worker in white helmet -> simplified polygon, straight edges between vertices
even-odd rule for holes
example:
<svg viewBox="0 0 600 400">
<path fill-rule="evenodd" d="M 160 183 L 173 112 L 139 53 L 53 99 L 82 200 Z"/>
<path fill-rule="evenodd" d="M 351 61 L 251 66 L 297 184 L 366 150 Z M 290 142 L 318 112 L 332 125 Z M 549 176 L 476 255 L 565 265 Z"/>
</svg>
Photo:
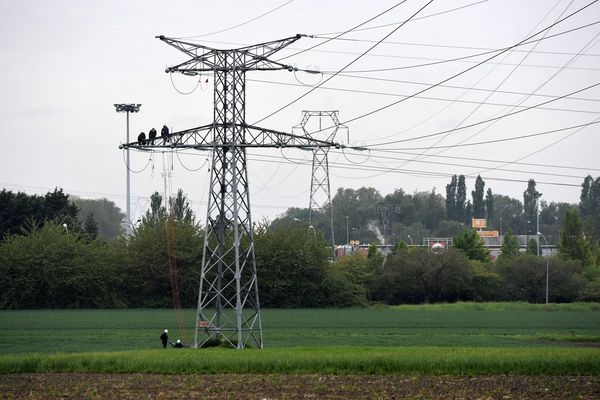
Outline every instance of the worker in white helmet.
<svg viewBox="0 0 600 400">
<path fill-rule="evenodd" d="M 164 330 L 160 337 L 164 349 L 166 348 L 168 341 L 168 331 L 169 330 L 165 329 Z"/>
</svg>

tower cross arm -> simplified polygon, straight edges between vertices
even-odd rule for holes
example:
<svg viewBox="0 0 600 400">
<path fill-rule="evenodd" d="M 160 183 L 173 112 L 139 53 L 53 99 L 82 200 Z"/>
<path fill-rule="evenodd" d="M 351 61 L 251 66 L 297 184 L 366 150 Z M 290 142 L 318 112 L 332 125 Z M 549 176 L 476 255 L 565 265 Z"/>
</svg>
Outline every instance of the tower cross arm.
<svg viewBox="0 0 600 400">
<path fill-rule="evenodd" d="M 172 133 L 165 137 L 158 137 L 152 141 L 148 139 L 122 144 L 119 148 L 124 149 L 128 148 L 145 151 L 149 151 L 157 149 L 174 148 L 211 149 L 215 147 L 231 146 L 242 147 L 259 147 L 278 148 L 289 147 L 309 149 L 328 147 L 345 148 L 342 144 L 330 141 L 316 139 L 306 136 L 290 134 L 290 133 L 243 124 L 211 124 Z M 239 130 L 244 130 L 243 140 L 229 141 L 216 141 L 214 132 L 225 128 L 235 128 Z"/>
<path fill-rule="evenodd" d="M 175 72 L 180 72 L 184 74 L 193 75 L 200 72 L 223 70 L 233 68 L 229 66 L 222 65 L 217 56 L 226 53 L 230 54 L 237 53 L 243 56 L 243 62 L 239 63 L 242 58 L 238 58 L 235 68 L 241 70 L 278 70 L 285 69 L 293 71 L 295 67 L 269 59 L 268 57 L 307 35 L 297 34 L 297 35 L 283 39 L 235 49 L 223 50 L 217 49 L 202 45 L 163 36 L 157 36 L 157 38 L 186 54 L 190 59 L 177 65 L 166 68 L 166 73 Z"/>
</svg>

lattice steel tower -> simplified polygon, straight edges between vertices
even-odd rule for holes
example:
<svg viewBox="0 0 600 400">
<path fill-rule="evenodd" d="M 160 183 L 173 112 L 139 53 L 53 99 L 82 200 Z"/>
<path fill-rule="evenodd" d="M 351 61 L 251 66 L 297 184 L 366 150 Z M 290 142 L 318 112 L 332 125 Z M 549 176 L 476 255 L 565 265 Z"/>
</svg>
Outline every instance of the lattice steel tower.
<svg viewBox="0 0 600 400">
<path fill-rule="evenodd" d="M 214 120 L 211 124 L 173 133 L 163 140 L 128 143 L 120 147 L 147 150 L 162 148 L 186 148 L 202 150 L 212 150 L 212 162 L 200 287 L 199 291 L 194 346 L 202 347 L 213 339 L 223 340 L 231 346 L 240 349 L 249 344 L 262 348 L 263 342 L 251 215 L 246 153 L 247 147 L 269 147 L 273 148 L 290 147 L 313 149 L 344 146 L 331 142 L 247 125 L 245 121 L 245 72 L 260 70 L 296 70 L 290 66 L 268 59 L 271 55 L 300 39 L 302 34 L 289 38 L 236 49 L 221 50 L 161 36 L 157 38 L 181 51 L 191 58 L 187 61 L 166 69 L 166 73 L 179 72 L 189 76 L 211 71 L 214 75 Z"/>
<path fill-rule="evenodd" d="M 312 224 L 313 211 L 317 211 L 321 212 L 328 211 L 329 215 L 331 238 L 332 245 L 335 246 L 335 242 L 333 222 L 333 210 L 331 199 L 328 158 L 329 146 L 317 147 L 312 150 L 313 154 L 312 164 L 311 187 L 309 206 L 309 224 Z M 347 130 L 347 127 L 341 124 L 338 118 L 338 111 L 309 111 L 303 110 L 303 117 L 300 123 L 292 129 L 301 129 L 304 136 L 311 137 L 317 136 L 328 142 L 334 141 L 336 135 L 341 128 Z M 323 118 L 325 118 L 326 127 L 323 129 Z"/>
</svg>

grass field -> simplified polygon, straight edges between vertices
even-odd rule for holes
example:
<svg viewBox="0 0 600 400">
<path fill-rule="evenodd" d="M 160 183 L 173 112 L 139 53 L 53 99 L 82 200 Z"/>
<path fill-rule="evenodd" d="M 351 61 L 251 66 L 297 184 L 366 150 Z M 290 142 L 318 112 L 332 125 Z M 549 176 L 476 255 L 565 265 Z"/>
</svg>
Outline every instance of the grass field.
<svg viewBox="0 0 600 400">
<path fill-rule="evenodd" d="M 159 334 L 167 327 L 173 340 L 178 337 L 174 310 L 37 310 L 0 312 L 0 373 L 62 372 L 143 373 L 266 373 L 443 374 L 493 374 L 600 375 L 600 337 L 600 304 L 532 305 L 518 303 L 498 304 L 462 304 L 449 305 L 381 307 L 359 309 L 291 310 L 263 310 L 264 350 L 253 349 L 241 351 L 222 349 L 184 350 L 160 349 Z M 188 335 L 192 335 L 195 310 L 184 310 L 184 318 L 189 324 Z"/>
</svg>

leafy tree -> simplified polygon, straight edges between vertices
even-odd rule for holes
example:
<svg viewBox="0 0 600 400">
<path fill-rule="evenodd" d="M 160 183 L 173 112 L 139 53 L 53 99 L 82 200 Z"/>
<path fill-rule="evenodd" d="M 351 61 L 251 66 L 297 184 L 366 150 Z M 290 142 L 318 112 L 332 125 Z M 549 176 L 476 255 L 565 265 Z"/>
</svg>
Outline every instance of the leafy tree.
<svg viewBox="0 0 600 400">
<path fill-rule="evenodd" d="M 472 260 L 477 260 L 486 263 L 491 260 L 490 252 L 485 245 L 484 241 L 475 230 L 469 230 L 454 238 L 454 247 L 459 250 L 463 251 L 468 258 Z"/>
<path fill-rule="evenodd" d="M 520 234 L 526 231 L 523 215 L 523 204 L 518 200 L 503 195 L 495 194 L 494 196 L 495 210 L 495 218 L 492 225 L 501 227 L 503 232 L 510 227 L 514 233 L 515 232 Z"/>
<path fill-rule="evenodd" d="M 516 257 L 520 254 L 520 245 L 518 240 L 516 236 L 515 236 L 510 228 L 508 228 L 503 238 L 501 249 L 501 257 L 510 259 Z"/>
<path fill-rule="evenodd" d="M 486 215 L 485 210 L 484 194 L 485 188 L 485 183 L 479 174 L 475 182 L 475 189 L 471 192 L 472 196 L 472 212 L 473 218 L 480 219 L 485 218 Z"/>
<path fill-rule="evenodd" d="M 585 265 L 589 265 L 593 263 L 591 250 L 589 244 L 585 239 L 583 232 L 582 224 L 576 207 L 568 210 L 565 217 L 564 228 L 561 234 L 559 249 L 559 255 L 564 259 L 580 260 Z"/>
<path fill-rule="evenodd" d="M 93 214 L 95 220 L 98 226 L 98 235 L 102 236 L 108 239 L 114 239 L 122 233 L 122 222 L 126 217 L 124 213 L 116 206 L 114 202 L 105 198 L 99 199 L 85 199 L 74 197 L 73 201 L 79 209 L 78 218 L 79 223 L 85 225 L 85 220 L 90 213 Z"/>
<path fill-rule="evenodd" d="M 591 214 L 593 208 L 592 187 L 593 179 L 591 175 L 587 175 L 584 179 L 580 196 L 579 210 L 581 216 L 586 216 Z"/>
<path fill-rule="evenodd" d="M 544 233 L 548 243 L 557 243 L 559 242 L 561 226 L 565 218 L 566 213 L 568 209 L 573 207 L 573 205 L 565 202 L 554 202 L 548 203 L 544 201 L 540 201 L 540 212 L 539 216 L 540 232 Z"/>
<path fill-rule="evenodd" d="M 121 300 L 122 264 L 124 256 L 119 250 L 99 241 L 89 242 L 77 232 L 66 232 L 62 225 L 50 221 L 41 226 L 34 224 L 25 235 L 8 235 L 0 245 L 0 273 L 3 278 L 0 282 L 0 308 L 6 309 L 33 308 L 103 308 L 124 306 Z"/>
<path fill-rule="evenodd" d="M 94 240 L 97 238 L 98 232 L 98 225 L 95 220 L 93 213 L 89 212 L 87 216 L 84 225 L 84 231 L 89 240 Z"/>
<path fill-rule="evenodd" d="M 439 237 L 443 237 L 448 238 L 456 236 L 464 232 L 465 230 L 465 224 L 457 221 L 451 220 L 441 220 L 438 229 L 434 232 L 434 236 Z"/>
<path fill-rule="evenodd" d="M 446 207 L 447 215 L 448 219 L 458 220 L 459 218 L 457 210 L 456 200 L 457 188 L 457 176 L 453 175 L 450 183 L 446 187 Z"/>
<path fill-rule="evenodd" d="M 526 254 L 535 255 L 537 256 L 538 254 L 538 242 L 537 240 L 533 238 L 529 238 L 527 242 L 526 250 Z"/>
<path fill-rule="evenodd" d="M 154 192 L 151 196 L 150 200 L 151 200 L 150 208 L 142 218 L 141 225 L 155 225 L 162 222 L 166 221 L 167 212 L 166 208 L 162 204 L 162 197 L 159 192 Z"/>
<path fill-rule="evenodd" d="M 537 226 L 536 226 L 538 211 L 538 200 L 542 194 L 536 190 L 536 183 L 534 179 L 530 179 L 526 190 L 523 194 L 523 198 L 524 216 L 527 222 L 527 234 L 537 234 Z"/>
<path fill-rule="evenodd" d="M 194 225 L 195 221 L 194 215 L 186 196 L 183 193 L 183 189 L 178 189 L 176 197 L 170 199 L 171 208 L 173 213 L 173 216 L 175 220 L 180 222 Z"/>
<path fill-rule="evenodd" d="M 173 288 L 178 288 L 180 301 L 183 307 L 192 307 L 196 306 L 200 277 L 204 237 L 202 231 L 194 224 L 173 220 L 162 220 L 138 225 L 129 239 L 127 248 L 128 252 L 126 267 L 127 305 L 137 307 L 170 307 L 174 305 L 173 294 Z M 172 281 L 171 268 L 175 271 L 178 279 L 177 285 Z"/>
<path fill-rule="evenodd" d="M 467 198 L 466 183 L 464 175 L 460 175 L 458 179 L 457 189 L 456 194 L 456 200 L 457 220 L 462 221 L 467 221 L 470 217 L 470 213 L 467 213 Z"/>
<path fill-rule="evenodd" d="M 306 227 L 296 224 L 286 227 L 261 224 L 255 228 L 254 238 L 261 305 L 268 307 L 308 307 L 358 305 L 364 301 L 364 290 L 349 281 L 334 268 L 330 268 L 331 251 L 321 232 L 317 230 L 316 235 L 307 231 Z M 351 297 L 342 297 L 342 293 Z"/>
<path fill-rule="evenodd" d="M 469 263 L 470 283 L 470 287 L 472 294 L 472 300 L 477 301 L 496 301 L 502 299 L 502 281 L 501 276 L 488 265 L 476 260 L 470 260 Z"/>
<path fill-rule="evenodd" d="M 471 295 L 469 269 L 469 262 L 463 254 L 450 248 L 440 254 L 435 254 L 424 248 L 414 248 L 389 256 L 381 271 L 375 277 L 372 291 L 374 300 L 380 300 L 390 304 L 419 303 L 431 303 L 445 301 L 449 302 L 469 299 Z"/>
<path fill-rule="evenodd" d="M 397 253 L 404 250 L 408 249 L 407 243 L 402 240 L 401 240 L 397 242 L 396 242 L 394 246 L 393 253 Z"/>
<path fill-rule="evenodd" d="M 526 254 L 510 260 L 502 259 L 497 263 L 498 271 L 503 280 L 505 300 L 516 301 L 526 301 L 532 303 L 540 303 L 545 302 L 546 274 L 546 262 L 549 262 L 549 302 L 567 302 L 575 300 L 583 287 L 581 263 L 571 260 L 562 260 L 558 257 L 552 257 L 548 260 L 544 257 Z"/>
<path fill-rule="evenodd" d="M 79 231 L 79 225 L 77 221 L 77 216 L 78 210 L 76 205 L 71 202 L 68 195 L 64 193 L 62 189 L 55 188 L 54 191 L 47 193 L 43 196 L 34 195 L 30 196 L 24 193 L 19 192 L 15 194 L 4 189 L 0 193 L 0 238 L 6 234 L 21 234 L 28 225 L 40 225 L 48 221 L 53 221 L 61 225 L 66 222 L 72 232 Z"/>
<path fill-rule="evenodd" d="M 472 223 L 471 219 L 472 217 L 472 205 L 470 201 L 471 200 L 467 201 L 467 204 L 464 211 L 464 220 L 465 225 L 470 226 Z"/>
</svg>

